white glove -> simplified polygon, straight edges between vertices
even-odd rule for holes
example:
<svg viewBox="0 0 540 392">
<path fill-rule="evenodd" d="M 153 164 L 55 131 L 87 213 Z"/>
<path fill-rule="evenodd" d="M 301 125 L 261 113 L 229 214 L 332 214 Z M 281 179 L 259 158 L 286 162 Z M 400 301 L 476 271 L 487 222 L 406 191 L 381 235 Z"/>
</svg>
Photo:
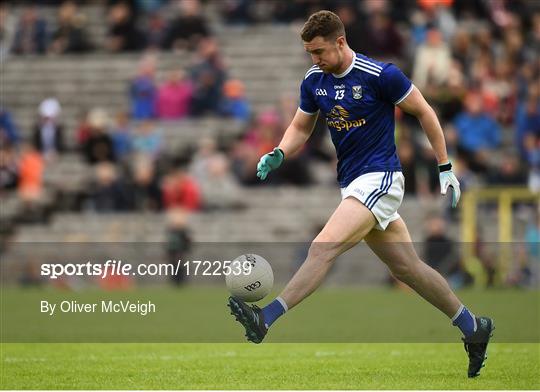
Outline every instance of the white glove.
<svg viewBox="0 0 540 392">
<path fill-rule="evenodd" d="M 459 201 L 461 192 L 460 191 L 460 186 L 459 182 L 453 172 L 452 169 L 451 162 L 445 164 L 439 165 L 440 174 L 439 175 L 441 194 L 446 195 L 448 187 L 452 187 L 452 207 L 455 208 Z"/>
</svg>

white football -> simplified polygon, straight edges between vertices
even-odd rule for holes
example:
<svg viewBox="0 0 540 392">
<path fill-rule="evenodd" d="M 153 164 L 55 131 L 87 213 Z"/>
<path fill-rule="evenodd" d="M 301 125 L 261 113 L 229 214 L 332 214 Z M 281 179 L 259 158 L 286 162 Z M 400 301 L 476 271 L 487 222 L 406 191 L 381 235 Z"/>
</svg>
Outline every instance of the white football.
<svg viewBox="0 0 540 392">
<path fill-rule="evenodd" d="M 231 263 L 231 272 L 225 276 L 226 285 L 231 295 L 240 299 L 246 302 L 255 302 L 260 300 L 266 296 L 272 289 L 274 280 L 272 268 L 266 259 L 256 254 L 246 254 L 238 257 Z"/>
</svg>

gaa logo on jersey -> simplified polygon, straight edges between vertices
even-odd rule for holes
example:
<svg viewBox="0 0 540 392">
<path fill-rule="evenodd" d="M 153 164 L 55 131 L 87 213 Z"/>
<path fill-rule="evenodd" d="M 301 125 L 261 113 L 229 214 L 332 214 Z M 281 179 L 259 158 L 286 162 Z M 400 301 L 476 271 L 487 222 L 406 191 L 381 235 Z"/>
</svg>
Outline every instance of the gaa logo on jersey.
<svg viewBox="0 0 540 392">
<path fill-rule="evenodd" d="M 352 94 L 354 99 L 361 99 L 362 97 L 362 86 L 358 85 L 356 86 L 352 86 Z"/>
<path fill-rule="evenodd" d="M 324 89 L 317 88 L 315 91 L 317 96 L 327 96 L 327 91 Z"/>
</svg>

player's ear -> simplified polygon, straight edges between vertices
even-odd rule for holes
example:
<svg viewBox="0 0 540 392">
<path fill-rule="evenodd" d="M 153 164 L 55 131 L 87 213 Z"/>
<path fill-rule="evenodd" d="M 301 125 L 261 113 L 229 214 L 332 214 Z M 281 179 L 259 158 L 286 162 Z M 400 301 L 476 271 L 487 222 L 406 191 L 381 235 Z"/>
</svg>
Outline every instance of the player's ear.
<svg viewBox="0 0 540 392">
<path fill-rule="evenodd" d="M 338 36 L 336 40 L 336 45 L 337 43 L 338 48 L 342 49 L 345 46 L 346 42 L 345 37 L 341 35 L 342 36 Z"/>
</svg>

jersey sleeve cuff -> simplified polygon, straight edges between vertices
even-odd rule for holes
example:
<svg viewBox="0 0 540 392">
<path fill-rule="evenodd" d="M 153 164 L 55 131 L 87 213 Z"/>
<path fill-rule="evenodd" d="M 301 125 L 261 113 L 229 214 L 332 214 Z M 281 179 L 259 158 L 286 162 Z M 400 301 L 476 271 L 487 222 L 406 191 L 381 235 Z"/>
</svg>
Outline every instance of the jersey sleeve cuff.
<svg viewBox="0 0 540 392">
<path fill-rule="evenodd" d="M 300 107 L 299 106 L 299 110 L 304 113 L 308 115 L 314 115 L 318 113 L 320 111 L 318 110 L 314 112 L 309 112 L 304 110 Z"/>
<path fill-rule="evenodd" d="M 406 91 L 404 95 L 395 102 L 394 101 L 394 105 L 398 105 L 400 103 L 405 99 L 408 97 L 408 96 L 412 91 L 414 87 L 414 84 L 411 83 L 411 85 L 407 91 Z"/>
</svg>

